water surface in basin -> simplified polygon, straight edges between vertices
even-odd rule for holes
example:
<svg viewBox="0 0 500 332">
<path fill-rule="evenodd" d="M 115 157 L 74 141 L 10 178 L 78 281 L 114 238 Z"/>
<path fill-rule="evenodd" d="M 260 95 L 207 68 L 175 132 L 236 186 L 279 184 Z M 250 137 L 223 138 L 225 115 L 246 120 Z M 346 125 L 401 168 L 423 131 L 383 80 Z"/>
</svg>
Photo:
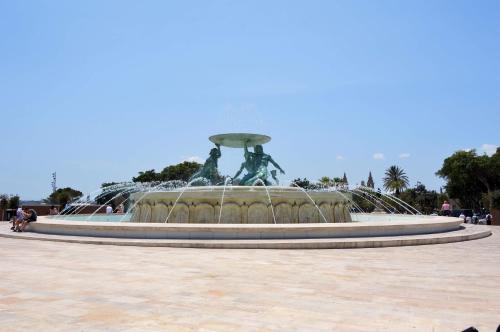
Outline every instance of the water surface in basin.
<svg viewBox="0 0 500 332">
<path fill-rule="evenodd" d="M 121 222 L 119 221 L 128 222 L 133 214 L 126 213 L 128 214 L 97 214 L 92 216 L 83 214 L 79 215 L 67 215 L 53 216 L 49 218 L 56 220 L 61 219 L 59 220 L 72 221 L 78 221 L 101 222 Z"/>
</svg>

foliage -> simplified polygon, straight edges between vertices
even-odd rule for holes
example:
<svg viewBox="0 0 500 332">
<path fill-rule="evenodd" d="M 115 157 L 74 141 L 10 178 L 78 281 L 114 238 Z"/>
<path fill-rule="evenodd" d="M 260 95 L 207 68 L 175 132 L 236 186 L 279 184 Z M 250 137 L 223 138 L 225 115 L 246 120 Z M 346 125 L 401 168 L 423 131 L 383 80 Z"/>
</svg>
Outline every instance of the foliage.
<svg viewBox="0 0 500 332">
<path fill-rule="evenodd" d="M 333 179 L 332 179 L 327 176 L 324 176 L 319 179 L 319 183 L 320 183 L 325 186 L 329 186 L 333 185 Z"/>
<path fill-rule="evenodd" d="M 181 163 L 174 165 L 169 166 L 164 168 L 160 174 L 161 178 L 161 181 L 166 181 L 177 180 L 188 181 L 192 175 L 198 171 L 202 165 L 196 162 L 190 162 L 186 161 Z"/>
<path fill-rule="evenodd" d="M 500 210 L 500 190 L 497 190 L 491 193 L 492 206 L 492 209 Z"/>
<path fill-rule="evenodd" d="M 486 199 L 487 206 L 493 206 L 494 202 L 494 197 L 493 192 L 500 187 L 500 149 L 497 149 L 496 153 L 490 157 L 486 155 L 478 156 L 475 150 L 467 151 L 459 151 L 444 160 L 442 168 L 435 173 L 447 181 L 445 187 L 450 198 L 456 199 L 462 207 L 477 209 L 481 208 L 483 192 L 487 194 Z"/>
<path fill-rule="evenodd" d="M 66 205 L 68 203 L 82 196 L 83 194 L 82 192 L 69 187 L 65 187 L 67 188 L 62 188 L 58 189 L 49 196 L 46 200 L 47 201 L 52 204 Z"/>
<path fill-rule="evenodd" d="M 334 184 L 341 184 L 343 180 L 339 177 L 334 177 L 332 181 L 333 181 Z"/>
<path fill-rule="evenodd" d="M 311 185 L 310 181 L 306 178 L 301 179 L 299 178 L 292 180 L 292 183 L 295 183 L 295 185 L 304 189 L 309 189 Z"/>
<path fill-rule="evenodd" d="M 401 191 L 409 186 L 409 180 L 406 174 L 403 169 L 402 169 L 397 166 L 393 165 L 386 170 L 384 179 L 384 188 L 388 191 L 395 193 L 398 197 Z"/>
<path fill-rule="evenodd" d="M 140 171 L 138 176 L 137 177 L 133 177 L 132 180 L 134 182 L 149 182 L 160 181 L 160 174 L 155 172 L 154 168 L 150 170 L 144 171 Z"/>
<path fill-rule="evenodd" d="M 4 210 L 7 209 L 9 203 L 9 199 L 8 195 L 2 194 L 0 196 L 0 210 Z"/>
<path fill-rule="evenodd" d="M 416 186 L 412 188 L 407 189 L 400 194 L 399 198 L 401 199 L 421 212 L 425 214 L 429 214 L 439 209 L 444 200 L 448 200 L 448 197 L 433 190 L 427 190 L 425 186 L 418 182 Z"/>
<path fill-rule="evenodd" d="M 3 194 L 1 194 L 0 197 L 0 220 L 1 222 L 4 218 L 4 214 L 6 209 L 7 209 L 9 201 L 9 197 L 7 195 Z"/>
<path fill-rule="evenodd" d="M 370 198 L 368 194 L 360 192 L 361 191 L 355 191 L 355 194 L 352 194 L 352 199 L 353 201 L 356 205 L 357 206 L 363 210 L 363 212 L 370 213 L 374 211 L 375 209 L 375 205 L 371 202 L 374 201 Z"/>
<path fill-rule="evenodd" d="M 8 204 L 8 208 L 10 209 L 14 209 L 20 206 L 20 197 L 17 195 L 13 195 L 15 196 L 10 196 Z"/>
<path fill-rule="evenodd" d="M 101 188 L 104 192 L 102 193 L 96 197 L 95 202 L 100 205 L 103 205 L 110 204 L 114 210 L 116 204 L 115 203 L 113 199 L 116 195 L 118 195 L 116 191 L 105 191 L 106 188 L 119 184 L 115 182 L 109 182 L 107 183 L 103 183 L 101 184 Z"/>
<path fill-rule="evenodd" d="M 179 180 L 187 182 L 194 173 L 197 172 L 202 165 L 198 163 L 186 161 L 175 165 L 171 165 L 164 168 L 160 173 L 156 173 L 154 169 L 141 172 L 140 171 L 138 177 L 133 177 L 132 182 L 143 182 L 166 181 Z"/>
</svg>

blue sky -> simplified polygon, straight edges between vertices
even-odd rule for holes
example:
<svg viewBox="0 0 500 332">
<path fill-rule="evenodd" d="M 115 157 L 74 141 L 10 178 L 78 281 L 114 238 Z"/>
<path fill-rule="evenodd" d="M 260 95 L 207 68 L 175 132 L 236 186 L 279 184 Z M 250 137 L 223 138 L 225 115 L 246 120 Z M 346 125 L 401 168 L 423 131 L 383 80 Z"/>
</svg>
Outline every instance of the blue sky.
<svg viewBox="0 0 500 332">
<path fill-rule="evenodd" d="M 500 1 L 81 1 L 0 1 L 0 107 L 3 155 L 0 165 L 0 192 L 20 195 L 26 199 L 39 199 L 50 194 L 51 173 L 57 170 L 59 187 L 69 186 L 88 192 L 97 188 L 102 182 L 130 180 L 139 170 L 156 169 L 191 158 L 205 159 L 211 147 L 208 135 L 230 132 L 256 132 L 270 135 L 274 139 L 264 147 L 286 171 L 285 180 L 301 177 L 341 176 L 345 171 L 351 183 L 360 183 L 371 170 L 379 187 L 384 169 L 395 164 L 405 169 L 413 186 L 418 180 L 436 190 L 444 183 L 434 175 L 445 157 L 460 149 L 475 148 L 482 152 L 500 144 Z M 242 151 L 225 148 L 220 163 L 221 173 L 233 175 L 242 160 Z"/>
</svg>

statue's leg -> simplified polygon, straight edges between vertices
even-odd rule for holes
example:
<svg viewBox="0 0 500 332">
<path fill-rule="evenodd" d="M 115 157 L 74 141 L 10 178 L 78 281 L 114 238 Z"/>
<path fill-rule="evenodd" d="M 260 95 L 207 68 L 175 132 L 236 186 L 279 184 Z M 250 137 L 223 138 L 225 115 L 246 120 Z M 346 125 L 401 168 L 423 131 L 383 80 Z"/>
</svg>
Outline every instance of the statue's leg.
<svg viewBox="0 0 500 332">
<path fill-rule="evenodd" d="M 269 185 L 269 182 L 267 181 L 267 177 L 265 173 L 261 172 L 257 172 L 256 174 L 247 181 L 248 185 L 253 185 L 256 181 L 261 180 L 264 185 Z"/>
<path fill-rule="evenodd" d="M 253 186 L 256 180 L 257 181 L 259 179 L 258 176 L 253 176 L 251 177 L 243 183 L 245 183 L 245 185 L 249 186 Z"/>
<path fill-rule="evenodd" d="M 240 184 L 245 185 L 249 185 L 245 183 L 249 182 L 247 181 L 252 178 L 252 174 L 248 173 L 240 180 Z"/>
</svg>

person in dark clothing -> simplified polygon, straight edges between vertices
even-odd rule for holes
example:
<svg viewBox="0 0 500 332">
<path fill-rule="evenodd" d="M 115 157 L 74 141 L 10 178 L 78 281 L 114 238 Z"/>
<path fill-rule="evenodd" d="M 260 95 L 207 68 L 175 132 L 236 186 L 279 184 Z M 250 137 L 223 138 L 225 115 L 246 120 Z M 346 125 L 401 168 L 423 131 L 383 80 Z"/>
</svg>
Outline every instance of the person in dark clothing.
<svg viewBox="0 0 500 332">
<path fill-rule="evenodd" d="M 22 232 L 24 231 L 28 223 L 35 222 L 36 222 L 37 218 L 37 214 L 33 209 L 29 209 L 31 210 L 26 211 L 27 217 L 23 222 L 21 226 L 19 231 Z"/>
</svg>

